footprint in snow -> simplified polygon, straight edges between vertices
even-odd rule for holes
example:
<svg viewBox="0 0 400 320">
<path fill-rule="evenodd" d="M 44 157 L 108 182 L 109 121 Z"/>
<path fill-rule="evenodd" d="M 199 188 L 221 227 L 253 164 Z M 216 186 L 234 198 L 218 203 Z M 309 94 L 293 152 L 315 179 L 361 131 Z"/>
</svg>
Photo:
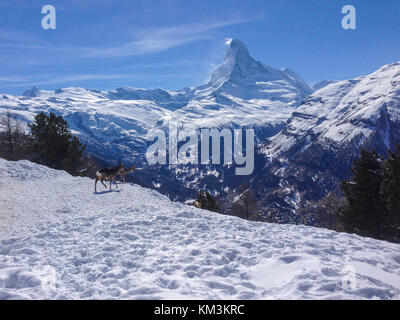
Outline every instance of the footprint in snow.
<svg viewBox="0 0 400 320">
<path fill-rule="evenodd" d="M 301 257 L 299 256 L 282 256 L 284 257 L 280 257 L 279 260 L 283 261 L 284 263 L 289 264 L 301 259 Z"/>
</svg>

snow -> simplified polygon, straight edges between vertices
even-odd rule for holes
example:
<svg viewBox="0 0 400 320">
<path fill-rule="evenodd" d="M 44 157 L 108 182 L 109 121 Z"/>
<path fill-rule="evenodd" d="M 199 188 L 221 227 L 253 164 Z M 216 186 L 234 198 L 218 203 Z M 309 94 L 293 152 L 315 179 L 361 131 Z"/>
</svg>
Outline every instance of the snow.
<svg viewBox="0 0 400 320">
<path fill-rule="evenodd" d="M 93 179 L 73 177 L 62 171 L 57 171 L 25 161 L 11 162 L 0 159 L 0 299 L 303 299 L 400 299 L 400 245 L 312 227 L 251 222 L 206 211 L 172 201 L 155 191 L 130 184 L 119 184 L 118 190 L 102 190 L 95 194 Z"/>
<path fill-rule="evenodd" d="M 331 80 L 324 80 L 322 81 L 321 81 L 317 83 L 315 83 L 312 87 L 312 89 L 316 91 L 321 89 L 333 83 L 335 83 L 339 81 Z"/>
<path fill-rule="evenodd" d="M 33 121 L 35 115 L 41 112 L 53 112 L 64 117 L 73 131 L 88 146 L 88 150 L 101 158 L 106 154 L 113 154 L 124 160 L 139 153 L 143 156 L 146 148 L 146 140 L 154 130 L 167 128 L 169 121 L 177 122 L 188 129 L 228 127 L 232 128 L 260 126 L 273 129 L 284 124 L 294 110 L 312 90 L 294 72 L 288 73 L 269 67 L 251 58 L 245 45 L 237 39 L 231 39 L 228 44 L 227 54 L 222 64 L 216 69 L 208 83 L 198 87 L 185 89 L 178 91 L 170 91 L 159 89 L 150 90 L 125 87 L 109 91 L 92 90 L 76 87 L 63 88 L 53 91 L 41 90 L 35 87 L 25 92 L 23 96 L 0 95 L 0 116 L 8 110 L 25 123 Z"/>
<path fill-rule="evenodd" d="M 302 150 L 308 148 L 310 136 L 323 146 L 334 144 L 340 146 L 348 145 L 355 141 L 361 142 L 366 140 L 371 134 L 377 131 L 382 120 L 386 123 L 385 132 L 379 132 L 387 146 L 389 146 L 389 126 L 388 119 L 394 123 L 400 121 L 400 111 L 399 107 L 400 99 L 400 62 L 384 66 L 369 75 L 350 80 L 332 82 L 308 97 L 295 111 L 289 119 L 284 130 L 270 139 L 270 143 L 263 153 L 271 157 L 278 157 L 283 153 L 288 151 L 302 140 L 307 140 Z"/>
</svg>

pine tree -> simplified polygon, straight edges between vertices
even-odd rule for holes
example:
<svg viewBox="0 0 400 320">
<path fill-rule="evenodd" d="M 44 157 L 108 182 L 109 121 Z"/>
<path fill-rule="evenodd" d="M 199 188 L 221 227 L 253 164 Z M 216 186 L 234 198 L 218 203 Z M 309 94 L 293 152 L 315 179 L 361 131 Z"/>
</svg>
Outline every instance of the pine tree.
<svg viewBox="0 0 400 320">
<path fill-rule="evenodd" d="M 384 227 L 385 205 L 381 195 L 380 190 L 383 178 L 383 159 L 374 149 L 371 153 L 364 149 L 361 152 L 361 157 L 355 161 L 352 170 L 352 180 L 341 183 L 341 187 L 345 194 L 348 204 L 341 209 L 341 215 L 347 232 L 354 232 L 364 236 L 368 236 L 381 238 L 385 232 Z"/>
<path fill-rule="evenodd" d="M 220 212 L 220 205 L 218 200 L 208 192 L 206 192 L 207 204 L 207 210 L 216 212 Z"/>
<path fill-rule="evenodd" d="M 86 146 L 81 143 L 78 138 L 74 136 L 71 141 L 69 145 L 68 151 L 65 157 L 62 162 L 62 165 L 63 169 L 67 171 L 73 175 L 81 175 L 81 171 L 83 166 L 85 165 L 84 152 L 86 148 Z"/>
<path fill-rule="evenodd" d="M 83 154 L 85 150 L 85 146 L 80 142 L 78 138 L 72 135 L 69 129 L 68 124 L 61 116 L 57 116 L 52 112 L 48 116 L 43 113 L 39 113 L 35 118 L 33 123 L 29 125 L 31 130 L 32 142 L 32 149 L 36 155 L 36 161 L 56 169 L 63 169 L 74 175 L 79 174 L 79 171 L 83 164 Z"/>
<path fill-rule="evenodd" d="M 252 190 L 247 181 L 244 181 L 240 188 L 240 196 L 236 198 L 232 206 L 232 214 L 235 215 L 240 216 L 248 220 L 252 219 L 257 218 L 257 211 L 258 207 L 257 200 Z"/>
<path fill-rule="evenodd" d="M 6 115 L 1 118 L 0 123 L 5 129 L 0 133 L 0 155 L 4 156 L 7 160 L 17 160 L 25 157 L 29 158 L 28 155 L 29 151 L 25 149 L 25 145 L 29 141 L 28 137 L 24 132 L 20 121 L 18 121 L 7 109 Z"/>
<path fill-rule="evenodd" d="M 400 145 L 396 145 L 396 152 L 389 151 L 389 156 L 383 167 L 383 178 L 381 190 L 381 193 L 386 205 L 387 212 L 386 213 L 386 227 L 388 230 L 387 232 L 393 237 L 397 238 L 397 240 L 400 240 Z"/>
<path fill-rule="evenodd" d="M 57 169 L 62 169 L 62 161 L 66 156 L 68 152 L 70 140 L 73 137 L 69 131 L 67 122 L 60 116 L 56 116 L 53 112 L 48 116 L 43 113 L 39 113 L 34 119 L 34 123 L 28 125 L 31 129 L 32 143 L 33 150 L 37 153 L 37 157 L 39 162 Z"/>
<path fill-rule="evenodd" d="M 8 153 L 8 157 L 11 158 L 11 157 L 14 152 L 13 133 L 13 129 L 12 118 L 10 113 L 8 109 L 7 112 L 5 116 L 1 119 L 1 123 L 5 128 L 4 132 L 2 134 L 4 142 L 6 146 L 6 152 Z"/>
<path fill-rule="evenodd" d="M 201 204 L 201 208 L 207 210 L 216 212 L 220 212 L 220 204 L 218 200 L 214 197 L 208 191 L 204 192 L 201 190 L 199 190 L 197 196 L 197 202 Z"/>
</svg>

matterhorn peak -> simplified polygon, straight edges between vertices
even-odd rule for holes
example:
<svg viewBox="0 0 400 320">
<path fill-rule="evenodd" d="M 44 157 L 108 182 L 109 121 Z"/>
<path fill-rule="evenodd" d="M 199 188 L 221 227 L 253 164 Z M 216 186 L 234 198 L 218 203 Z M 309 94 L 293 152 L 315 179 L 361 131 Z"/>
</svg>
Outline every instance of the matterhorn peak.
<svg viewBox="0 0 400 320">
<path fill-rule="evenodd" d="M 210 82 L 213 87 L 219 86 L 228 81 L 230 81 L 237 84 L 243 81 L 249 82 L 266 81 L 271 81 L 284 79 L 288 79 L 288 76 L 283 72 L 263 64 L 260 62 L 255 60 L 251 57 L 245 44 L 238 39 L 228 38 L 225 43 L 228 47 L 223 63 L 213 72 Z"/>
<path fill-rule="evenodd" d="M 228 38 L 225 43 L 228 47 L 225 58 L 223 62 L 213 73 L 211 77 L 211 81 L 212 85 L 219 85 L 232 78 L 234 74 L 241 73 L 248 74 L 247 70 L 253 69 L 255 65 L 259 64 L 255 60 L 251 58 L 249 54 L 246 46 L 240 40 L 236 39 Z"/>
<path fill-rule="evenodd" d="M 289 87 L 294 88 L 300 92 L 302 96 L 308 96 L 312 91 L 294 71 L 287 69 L 280 70 L 276 69 L 257 61 L 251 57 L 245 44 L 237 39 L 231 38 L 227 38 L 224 44 L 228 46 L 223 63 L 212 73 L 210 81 L 205 88 L 219 89 L 219 91 L 248 98 L 258 96 L 265 97 L 268 90 L 268 83 L 275 81 L 281 81 L 280 85 L 285 82 Z M 240 94 L 236 88 L 240 88 Z"/>
<path fill-rule="evenodd" d="M 228 45 L 228 51 L 227 49 L 225 60 L 228 59 L 233 59 L 237 62 L 242 61 L 246 61 L 250 59 L 252 59 L 249 54 L 247 48 L 244 43 L 237 39 L 233 39 L 229 38 L 224 44 Z"/>
</svg>

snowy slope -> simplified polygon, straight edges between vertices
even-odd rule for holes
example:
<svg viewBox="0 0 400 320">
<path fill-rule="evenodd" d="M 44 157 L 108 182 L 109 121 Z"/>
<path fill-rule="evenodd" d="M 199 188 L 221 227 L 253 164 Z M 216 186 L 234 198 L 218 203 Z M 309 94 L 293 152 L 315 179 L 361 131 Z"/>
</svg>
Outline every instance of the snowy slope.
<svg viewBox="0 0 400 320">
<path fill-rule="evenodd" d="M 277 212 L 282 223 L 305 223 L 314 225 L 320 217 L 312 213 L 316 203 L 338 187 L 342 181 L 349 179 L 353 162 L 358 157 L 362 148 L 375 149 L 382 154 L 386 154 L 388 149 L 394 149 L 395 145 L 400 143 L 400 62 L 384 66 L 371 74 L 354 79 L 331 83 L 307 97 L 293 113 L 281 131 L 276 135 L 266 140 L 259 150 L 268 166 L 260 170 L 253 184 L 261 197 L 262 205 L 266 214 L 272 211 Z M 275 181 L 274 185 L 264 186 L 266 181 Z"/>
<path fill-rule="evenodd" d="M 400 299 L 400 245 L 305 226 L 283 225 L 250 222 L 205 211 L 170 201 L 159 193 L 133 185 L 120 185 L 119 191 L 93 193 L 93 181 L 86 178 L 74 178 L 63 172 L 52 170 L 26 161 L 10 162 L 0 159 L 0 299 L 24 298 L 29 299 L 82 299 L 87 298 L 152 299 L 286 299 Z"/>
<path fill-rule="evenodd" d="M 315 83 L 312 87 L 313 90 L 316 91 L 321 89 L 333 83 L 339 82 L 335 80 L 324 80 L 322 81 L 321 81 L 317 83 Z"/>
<path fill-rule="evenodd" d="M 273 137 L 265 150 L 266 154 L 274 157 L 293 148 L 297 148 L 299 143 L 303 144 L 301 150 L 306 149 L 314 141 L 324 147 L 335 145 L 342 148 L 354 144 L 362 145 L 373 134 L 377 135 L 376 139 L 380 139 L 384 147 L 389 148 L 393 147 L 394 143 L 400 141 L 399 131 L 398 127 L 400 123 L 400 62 L 384 66 L 372 74 L 354 79 L 333 83 L 317 91 L 307 98 L 289 119 L 284 129 L 277 135 Z"/>
</svg>

